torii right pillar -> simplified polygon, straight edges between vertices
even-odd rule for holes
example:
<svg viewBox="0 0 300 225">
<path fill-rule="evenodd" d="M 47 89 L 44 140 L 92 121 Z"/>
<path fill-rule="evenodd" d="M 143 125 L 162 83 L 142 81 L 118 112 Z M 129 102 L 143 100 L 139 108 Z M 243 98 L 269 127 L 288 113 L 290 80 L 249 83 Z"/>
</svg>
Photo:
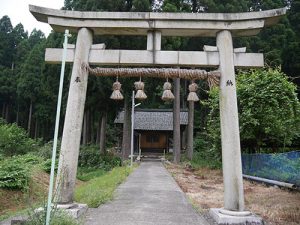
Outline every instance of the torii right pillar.
<svg viewBox="0 0 300 225">
<path fill-rule="evenodd" d="M 220 84 L 220 96 L 219 100 L 220 112 L 221 134 L 222 154 L 222 164 L 224 188 L 224 209 L 211 209 L 210 213 L 218 224 L 264 224 L 261 218 L 254 215 L 247 211 L 244 211 L 244 196 L 242 171 L 241 154 L 238 113 L 236 87 L 234 64 L 234 54 L 232 36 L 231 32 L 227 30 L 224 30 L 217 33 L 217 46 L 219 53 L 219 69 L 221 73 Z"/>
<path fill-rule="evenodd" d="M 219 69 L 221 73 L 220 86 L 220 111 L 221 133 L 222 153 L 222 157 L 224 189 L 224 208 L 228 210 L 239 211 L 244 211 L 244 202 L 243 183 L 242 176 L 241 155 L 239 127 L 237 102 L 236 87 L 234 66 L 232 37 L 230 31 L 225 30 L 219 32 L 217 35 L 217 45 L 219 52 L 220 65 Z"/>
</svg>

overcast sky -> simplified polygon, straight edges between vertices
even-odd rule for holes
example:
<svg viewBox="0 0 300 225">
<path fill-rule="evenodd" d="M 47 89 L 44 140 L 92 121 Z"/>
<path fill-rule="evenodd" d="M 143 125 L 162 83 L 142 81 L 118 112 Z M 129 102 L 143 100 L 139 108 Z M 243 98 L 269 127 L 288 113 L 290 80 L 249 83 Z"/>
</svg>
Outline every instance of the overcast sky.
<svg viewBox="0 0 300 225">
<path fill-rule="evenodd" d="M 0 18 L 1 18 L 5 15 L 9 16 L 13 26 L 16 26 L 18 23 L 22 23 L 24 27 L 28 32 L 30 34 L 33 29 L 36 28 L 42 30 L 46 35 L 46 36 L 50 33 L 51 29 L 51 28 L 48 24 L 39 22 L 33 17 L 29 11 L 29 7 L 28 6 L 29 4 L 46 7 L 56 9 L 60 9 L 64 4 L 64 0 L 0 0 Z"/>
</svg>

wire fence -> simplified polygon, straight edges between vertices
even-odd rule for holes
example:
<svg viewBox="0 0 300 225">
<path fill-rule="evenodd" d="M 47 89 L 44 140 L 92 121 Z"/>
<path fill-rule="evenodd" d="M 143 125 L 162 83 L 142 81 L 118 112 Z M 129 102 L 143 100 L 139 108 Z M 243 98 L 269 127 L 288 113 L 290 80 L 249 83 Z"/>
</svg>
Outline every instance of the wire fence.
<svg viewBox="0 0 300 225">
<path fill-rule="evenodd" d="M 275 180 L 294 184 L 300 187 L 300 151 L 294 151 L 290 152 L 271 154 L 242 154 L 242 164 L 243 174 Z"/>
</svg>

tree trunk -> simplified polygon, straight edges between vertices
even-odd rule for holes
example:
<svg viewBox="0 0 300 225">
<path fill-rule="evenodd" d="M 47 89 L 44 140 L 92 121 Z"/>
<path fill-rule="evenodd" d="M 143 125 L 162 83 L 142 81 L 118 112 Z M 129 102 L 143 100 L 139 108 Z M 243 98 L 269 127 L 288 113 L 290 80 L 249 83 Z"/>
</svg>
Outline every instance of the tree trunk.
<svg viewBox="0 0 300 225">
<path fill-rule="evenodd" d="M 85 112 L 84 117 L 84 142 L 83 144 L 86 145 L 89 143 L 89 139 L 90 127 L 90 120 L 89 115 L 90 115 L 89 111 L 90 112 L 88 108 Z"/>
<path fill-rule="evenodd" d="M 107 111 L 105 111 L 102 116 L 101 122 L 100 137 L 100 153 L 106 153 L 106 147 L 105 149 L 106 141 L 106 132 L 107 116 Z"/>
<path fill-rule="evenodd" d="M 2 105 L 2 118 L 5 119 L 6 105 L 4 102 Z"/>
<path fill-rule="evenodd" d="M 186 150 L 187 148 L 187 127 L 185 127 L 185 128 L 181 133 L 181 149 L 182 149 Z"/>
<path fill-rule="evenodd" d="M 131 136 L 130 132 L 131 128 L 131 119 L 129 106 L 129 102 L 128 98 L 125 97 L 124 106 L 124 117 L 123 130 L 122 147 L 122 156 L 123 160 L 128 159 L 130 153 L 131 148 L 130 150 L 131 145 L 130 140 Z"/>
<path fill-rule="evenodd" d="M 89 144 L 91 140 L 90 141 L 91 122 L 90 114 L 90 110 L 88 108 L 87 113 L 87 125 L 86 132 L 87 130 L 86 134 L 86 138 L 87 144 Z"/>
<path fill-rule="evenodd" d="M 32 113 L 33 103 L 31 99 L 30 104 L 29 113 L 28 122 L 27 131 L 30 137 L 31 127 Z"/>
<path fill-rule="evenodd" d="M 183 93 L 185 94 L 181 94 L 181 103 L 182 107 L 180 108 L 184 109 L 187 109 L 187 103 L 185 93 L 187 93 L 187 82 L 186 78 L 183 82 Z"/>
<path fill-rule="evenodd" d="M 5 118 L 8 123 L 10 122 L 10 113 L 9 115 L 10 104 L 7 104 L 6 107 Z"/>
<path fill-rule="evenodd" d="M 44 140 L 48 140 L 48 134 L 51 132 L 48 131 L 49 127 L 49 123 L 47 120 L 47 122 L 43 124 L 43 131 L 42 135 L 43 133 L 43 138 Z M 52 130 L 51 128 L 50 130 Z"/>
<path fill-rule="evenodd" d="M 16 124 L 19 125 L 19 102 L 17 105 L 17 109 L 16 120 Z"/>
<path fill-rule="evenodd" d="M 90 135 L 90 142 L 91 144 L 95 144 L 94 129 L 94 111 L 95 110 L 91 111 L 90 116 L 90 122 L 91 126 L 90 130 L 91 128 Z"/>
<path fill-rule="evenodd" d="M 87 129 L 87 112 L 85 111 L 83 120 L 83 124 L 82 139 L 82 145 L 86 145 L 87 143 L 86 137 Z"/>
<path fill-rule="evenodd" d="M 35 126 L 34 137 L 36 140 L 38 137 L 38 121 L 36 118 L 35 122 Z"/>
<path fill-rule="evenodd" d="M 194 103 L 193 101 L 189 101 L 189 105 L 188 120 L 187 138 L 187 156 L 189 160 L 192 160 L 193 154 L 193 137 L 194 119 Z"/>
<path fill-rule="evenodd" d="M 96 136 L 96 143 L 97 145 L 100 144 L 100 138 L 101 126 L 101 122 L 102 116 L 100 116 L 98 122 Z"/>
<path fill-rule="evenodd" d="M 178 78 L 174 79 L 174 95 L 175 97 L 173 107 L 173 149 L 174 159 L 174 163 L 179 163 L 180 161 L 181 148 L 180 131 L 180 80 L 181 79 Z"/>
</svg>

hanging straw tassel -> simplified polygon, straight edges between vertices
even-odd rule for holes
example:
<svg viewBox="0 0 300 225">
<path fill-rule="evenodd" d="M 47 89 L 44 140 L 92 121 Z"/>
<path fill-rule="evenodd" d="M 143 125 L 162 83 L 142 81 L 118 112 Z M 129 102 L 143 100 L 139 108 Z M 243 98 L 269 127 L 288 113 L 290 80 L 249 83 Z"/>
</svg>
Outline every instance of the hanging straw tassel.
<svg viewBox="0 0 300 225">
<path fill-rule="evenodd" d="M 143 83 L 140 79 L 140 81 L 134 83 L 135 87 L 135 88 L 137 92 L 135 96 L 136 99 L 143 100 L 147 98 L 147 96 L 144 91 L 144 81 Z"/>
<path fill-rule="evenodd" d="M 197 89 L 198 89 L 198 85 L 192 81 L 192 82 L 189 86 L 189 94 L 187 98 L 187 101 L 195 101 L 193 102 L 199 101 L 199 99 L 196 93 Z"/>
<path fill-rule="evenodd" d="M 116 100 L 123 100 L 124 98 L 121 92 L 120 93 L 121 88 L 121 84 L 118 80 L 118 79 L 117 77 L 117 81 L 113 83 L 113 91 L 110 97 L 111 99 Z"/>
<path fill-rule="evenodd" d="M 164 89 L 163 93 L 162 97 L 161 97 L 163 101 L 167 101 L 172 100 L 175 98 L 171 90 L 172 88 L 172 86 L 170 82 L 168 82 L 168 78 L 167 80 L 164 84 L 163 87 L 163 91 Z"/>
</svg>

